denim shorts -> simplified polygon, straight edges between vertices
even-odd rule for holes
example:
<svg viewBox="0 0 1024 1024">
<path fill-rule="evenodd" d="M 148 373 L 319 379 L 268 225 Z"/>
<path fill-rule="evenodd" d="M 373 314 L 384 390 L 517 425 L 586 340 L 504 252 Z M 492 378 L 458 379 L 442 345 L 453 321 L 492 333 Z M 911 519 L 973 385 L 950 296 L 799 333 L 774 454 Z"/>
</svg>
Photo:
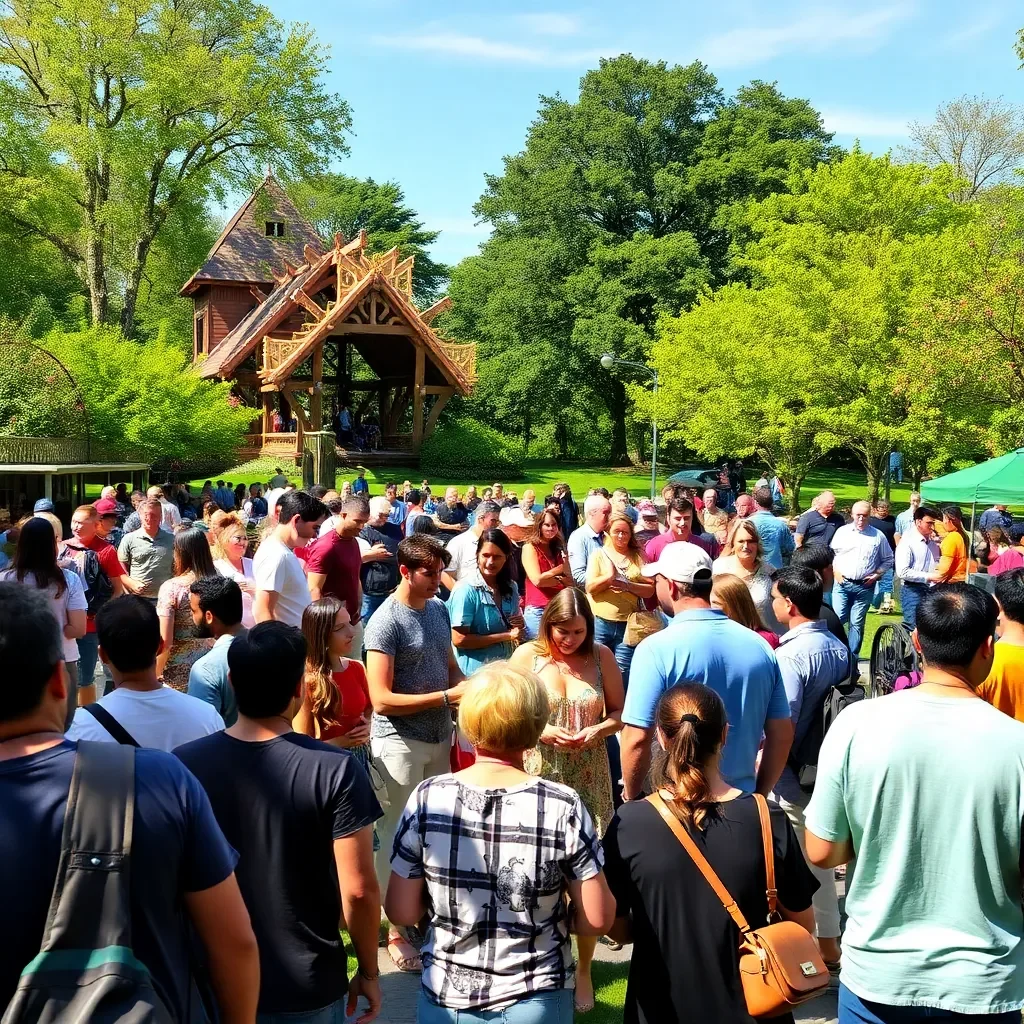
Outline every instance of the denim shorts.
<svg viewBox="0 0 1024 1024">
<path fill-rule="evenodd" d="M 572 989 L 561 989 L 542 992 L 524 998 L 503 1009 L 497 1010 L 452 1009 L 432 1004 L 421 988 L 417 1009 L 417 1024 L 573 1024 L 574 1006 L 574 993 Z"/>
</svg>

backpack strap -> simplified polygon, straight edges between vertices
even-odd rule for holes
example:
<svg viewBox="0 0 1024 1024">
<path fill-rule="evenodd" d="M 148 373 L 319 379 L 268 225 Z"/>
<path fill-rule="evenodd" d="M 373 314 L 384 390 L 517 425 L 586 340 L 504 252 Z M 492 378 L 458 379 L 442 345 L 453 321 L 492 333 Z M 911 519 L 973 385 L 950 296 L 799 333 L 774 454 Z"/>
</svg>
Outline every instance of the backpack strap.
<svg viewBox="0 0 1024 1024">
<path fill-rule="evenodd" d="M 90 714 L 111 736 L 118 744 L 136 748 L 141 746 L 122 725 L 104 708 L 97 702 L 83 706 L 83 710 Z"/>
</svg>

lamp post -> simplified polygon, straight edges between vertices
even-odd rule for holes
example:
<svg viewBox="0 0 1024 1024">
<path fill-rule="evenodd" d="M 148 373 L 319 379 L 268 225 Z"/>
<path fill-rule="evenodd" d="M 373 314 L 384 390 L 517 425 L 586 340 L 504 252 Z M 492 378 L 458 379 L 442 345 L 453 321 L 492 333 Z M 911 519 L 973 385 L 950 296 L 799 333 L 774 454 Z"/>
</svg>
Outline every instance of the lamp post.
<svg viewBox="0 0 1024 1024">
<path fill-rule="evenodd" d="M 604 353 L 600 359 L 600 364 L 606 370 L 610 370 L 617 365 L 628 367 L 644 372 L 649 376 L 653 383 L 654 409 L 652 413 L 652 448 L 651 499 L 655 500 L 656 492 L 657 456 L 658 442 L 658 428 L 656 414 L 656 406 L 659 383 L 659 377 L 657 371 L 643 364 L 618 358 L 612 353 Z"/>
</svg>

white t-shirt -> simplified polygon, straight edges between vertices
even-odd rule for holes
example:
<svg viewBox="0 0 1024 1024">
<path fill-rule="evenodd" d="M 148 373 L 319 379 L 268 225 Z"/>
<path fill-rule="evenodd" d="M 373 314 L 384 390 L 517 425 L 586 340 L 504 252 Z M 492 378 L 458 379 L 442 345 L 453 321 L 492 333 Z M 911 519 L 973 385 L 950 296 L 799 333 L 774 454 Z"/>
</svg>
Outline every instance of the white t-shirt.
<svg viewBox="0 0 1024 1024">
<path fill-rule="evenodd" d="M 162 521 L 161 525 L 166 529 L 172 532 L 181 522 L 181 516 L 177 507 L 166 499 L 160 499 L 160 503 L 162 508 Z"/>
<path fill-rule="evenodd" d="M 56 586 L 51 584 L 46 593 L 57 621 L 62 630 L 63 656 L 65 662 L 72 663 L 79 661 L 77 641 L 63 636 L 63 630 L 68 621 L 68 612 L 74 610 L 87 611 L 87 603 L 83 581 L 75 571 L 67 569 L 62 569 L 67 586 L 60 596 L 56 596 Z M 15 570 L 6 570 L 0 577 L 3 582 L 18 582 Z M 21 582 L 33 588 L 37 587 L 34 573 L 27 572 Z"/>
<path fill-rule="evenodd" d="M 156 690 L 140 691 L 119 687 L 98 702 L 141 746 L 170 752 L 180 745 L 224 729 L 223 718 L 211 704 L 163 685 Z M 107 730 L 84 708 L 77 708 L 67 736 L 69 740 L 116 742 Z"/>
<path fill-rule="evenodd" d="M 242 583 L 245 579 L 254 580 L 253 560 L 243 556 L 242 561 L 243 572 L 239 573 L 227 559 L 218 559 L 213 562 L 218 574 Z M 253 597 L 243 589 L 242 594 L 243 611 L 242 616 L 242 624 L 248 629 L 255 625 L 255 621 L 253 613 Z"/>
<path fill-rule="evenodd" d="M 272 591 L 278 594 L 274 619 L 301 628 L 303 611 L 311 602 L 307 580 L 299 560 L 292 550 L 272 535 L 262 541 L 253 561 L 254 578 L 258 590 Z"/>
<path fill-rule="evenodd" d="M 447 543 L 447 549 L 451 555 L 451 561 L 446 571 L 456 582 L 477 568 L 477 560 L 476 556 L 479 538 L 474 529 L 469 529 L 454 537 Z"/>
<path fill-rule="evenodd" d="M 332 515 L 322 524 L 319 530 L 318 537 L 322 537 L 335 530 L 339 517 Z"/>
</svg>

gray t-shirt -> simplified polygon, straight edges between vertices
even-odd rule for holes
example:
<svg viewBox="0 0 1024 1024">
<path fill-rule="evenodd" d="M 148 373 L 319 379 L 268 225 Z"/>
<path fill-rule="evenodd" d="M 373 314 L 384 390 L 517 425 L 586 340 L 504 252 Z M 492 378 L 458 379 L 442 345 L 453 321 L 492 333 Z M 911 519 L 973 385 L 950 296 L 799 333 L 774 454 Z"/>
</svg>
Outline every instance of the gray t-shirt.
<svg viewBox="0 0 1024 1024">
<path fill-rule="evenodd" d="M 451 648 L 451 627 L 447 607 L 438 598 L 431 599 L 422 610 L 411 609 L 391 594 L 374 613 L 364 631 L 364 645 L 367 651 L 378 651 L 394 658 L 392 691 L 396 693 L 421 694 L 438 692 L 449 687 L 449 656 Z M 393 735 L 429 743 L 448 742 L 453 728 L 449 709 L 442 707 L 401 716 L 387 717 L 373 715 L 371 734 L 375 739 Z"/>
</svg>

